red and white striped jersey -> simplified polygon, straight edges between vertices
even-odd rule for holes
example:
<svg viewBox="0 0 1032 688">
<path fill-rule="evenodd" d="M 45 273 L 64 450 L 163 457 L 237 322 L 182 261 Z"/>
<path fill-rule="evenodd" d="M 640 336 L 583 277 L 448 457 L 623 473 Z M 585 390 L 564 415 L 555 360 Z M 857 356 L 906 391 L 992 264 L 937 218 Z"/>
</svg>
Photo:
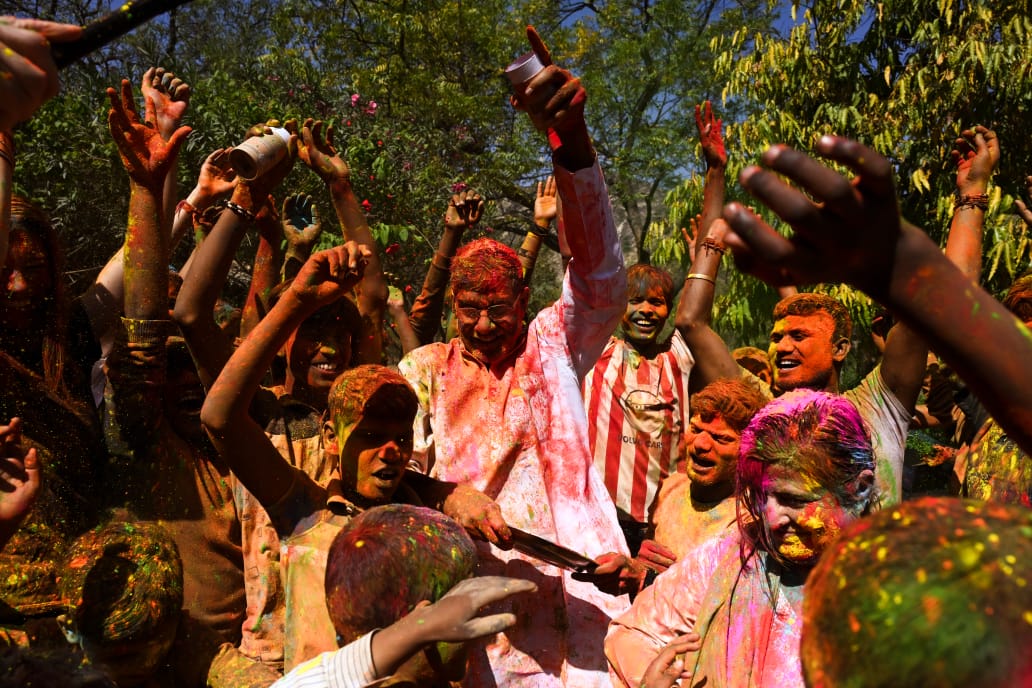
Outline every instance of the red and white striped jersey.
<svg viewBox="0 0 1032 688">
<path fill-rule="evenodd" d="M 584 397 L 589 429 L 589 444 L 594 463 L 621 514 L 640 523 L 646 522 L 655 502 L 660 483 L 673 469 L 683 449 L 683 435 L 689 423 L 688 382 L 694 358 L 679 333 L 675 330 L 668 350 L 651 359 L 645 358 L 627 342 L 613 336 L 584 384 Z"/>
</svg>

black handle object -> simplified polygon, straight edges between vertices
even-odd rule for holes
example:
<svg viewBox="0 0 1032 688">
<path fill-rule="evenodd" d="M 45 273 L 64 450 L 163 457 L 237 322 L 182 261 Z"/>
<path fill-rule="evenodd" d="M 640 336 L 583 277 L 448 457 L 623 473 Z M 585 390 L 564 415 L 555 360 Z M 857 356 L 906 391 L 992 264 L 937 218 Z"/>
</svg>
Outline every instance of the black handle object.
<svg viewBox="0 0 1032 688">
<path fill-rule="evenodd" d="M 58 68 L 64 68 L 92 52 L 104 46 L 154 17 L 187 3 L 191 0 L 127 0 L 120 8 L 105 15 L 87 25 L 79 38 L 74 41 L 52 45 L 51 51 Z"/>
</svg>

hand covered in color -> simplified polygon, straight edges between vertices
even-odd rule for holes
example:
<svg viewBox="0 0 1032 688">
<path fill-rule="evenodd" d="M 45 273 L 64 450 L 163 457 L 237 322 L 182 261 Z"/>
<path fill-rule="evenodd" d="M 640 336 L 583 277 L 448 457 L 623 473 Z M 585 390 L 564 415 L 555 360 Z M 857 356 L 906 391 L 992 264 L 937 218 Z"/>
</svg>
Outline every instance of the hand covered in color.
<svg viewBox="0 0 1032 688">
<path fill-rule="evenodd" d="M 304 194 L 296 194 L 287 197 L 284 201 L 282 207 L 282 229 L 288 245 L 288 253 L 294 256 L 308 256 L 317 242 L 322 230 L 317 208 L 310 195 Z"/>
<path fill-rule="evenodd" d="M 696 104 L 695 111 L 695 119 L 705 159 L 709 168 L 724 168 L 727 163 L 727 154 L 722 134 L 722 120 L 714 117 L 710 101 L 706 100 L 701 108 Z"/>
<path fill-rule="evenodd" d="M 290 290 L 299 302 L 320 308 L 347 295 L 362 278 L 370 253 L 368 247 L 352 242 L 312 254 L 304 264 L 291 284 Z"/>
<path fill-rule="evenodd" d="M 411 620 L 420 625 L 420 631 L 426 642 L 461 642 L 495 634 L 514 625 L 517 620 L 514 614 L 506 613 L 477 617 L 481 608 L 517 594 L 537 591 L 536 584 L 528 580 L 495 576 L 484 576 L 463 580 L 448 591 L 438 602 L 431 604 L 427 602 L 420 603 L 410 614 Z"/>
<path fill-rule="evenodd" d="M 501 510 L 497 503 L 482 492 L 468 485 L 458 484 L 445 499 L 441 510 L 465 528 L 471 537 L 489 542 L 503 549 L 510 549 L 512 545 L 512 534 L 502 515 Z"/>
<path fill-rule="evenodd" d="M 301 161 L 318 175 L 327 185 L 336 182 L 347 182 L 350 177 L 350 169 L 333 145 L 334 127 L 330 125 L 326 127 L 325 137 L 323 134 L 323 124 L 322 120 L 314 121 L 310 118 L 305 121 L 301 130 L 301 138 L 298 145 L 298 156 Z"/>
<path fill-rule="evenodd" d="M 179 126 L 187 109 L 191 92 L 190 86 L 172 73 L 160 67 L 151 67 L 144 74 L 141 85 L 141 92 L 145 100 L 146 121 L 156 124 L 158 130 L 166 141 Z"/>
<path fill-rule="evenodd" d="M 107 93 L 111 106 L 108 117 L 109 127 L 124 165 L 132 180 L 139 185 L 157 192 L 160 190 L 177 152 L 191 130 L 188 126 L 178 127 L 166 141 L 152 123 L 141 121 L 135 105 L 129 81 L 122 80 L 120 93 L 113 88 L 108 88 Z"/>
</svg>

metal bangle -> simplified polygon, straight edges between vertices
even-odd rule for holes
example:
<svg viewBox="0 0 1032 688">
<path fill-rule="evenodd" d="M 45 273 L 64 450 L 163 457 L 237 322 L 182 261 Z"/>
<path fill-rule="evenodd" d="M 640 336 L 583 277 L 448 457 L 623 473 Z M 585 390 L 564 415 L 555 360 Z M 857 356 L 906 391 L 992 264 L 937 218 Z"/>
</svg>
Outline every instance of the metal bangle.
<svg viewBox="0 0 1032 688">
<path fill-rule="evenodd" d="M 699 279 L 704 280 L 709 282 L 715 286 L 716 284 L 715 278 L 710 276 L 703 273 L 690 273 L 686 276 L 686 280 L 695 279 Z"/>
</svg>

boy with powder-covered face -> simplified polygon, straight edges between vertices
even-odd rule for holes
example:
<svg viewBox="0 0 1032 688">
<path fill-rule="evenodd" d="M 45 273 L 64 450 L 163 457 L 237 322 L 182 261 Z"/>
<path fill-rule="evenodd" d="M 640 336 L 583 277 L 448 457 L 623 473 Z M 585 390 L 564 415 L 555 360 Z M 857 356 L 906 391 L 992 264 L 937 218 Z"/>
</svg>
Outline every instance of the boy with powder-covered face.
<svg viewBox="0 0 1032 688">
<path fill-rule="evenodd" d="M 370 506 L 387 503 L 400 496 L 403 501 L 419 502 L 415 495 L 399 487 L 412 450 L 412 426 L 417 404 L 415 395 L 401 376 L 381 366 L 365 365 L 346 372 L 332 386 L 322 435 L 325 453 L 339 458 L 331 481 L 324 487 L 283 459 L 261 427 L 247 412 L 265 371 L 284 342 L 311 313 L 345 296 L 361 276 L 367 249 L 350 242 L 344 246 L 314 254 L 276 304 L 230 359 L 210 391 L 202 411 L 202 420 L 215 445 L 241 481 L 268 512 L 281 540 L 281 567 L 286 599 L 285 665 L 288 670 L 301 661 L 336 647 L 336 637 L 321 594 L 311 592 L 321 589 L 327 551 L 334 535 L 356 514 Z"/>
</svg>

